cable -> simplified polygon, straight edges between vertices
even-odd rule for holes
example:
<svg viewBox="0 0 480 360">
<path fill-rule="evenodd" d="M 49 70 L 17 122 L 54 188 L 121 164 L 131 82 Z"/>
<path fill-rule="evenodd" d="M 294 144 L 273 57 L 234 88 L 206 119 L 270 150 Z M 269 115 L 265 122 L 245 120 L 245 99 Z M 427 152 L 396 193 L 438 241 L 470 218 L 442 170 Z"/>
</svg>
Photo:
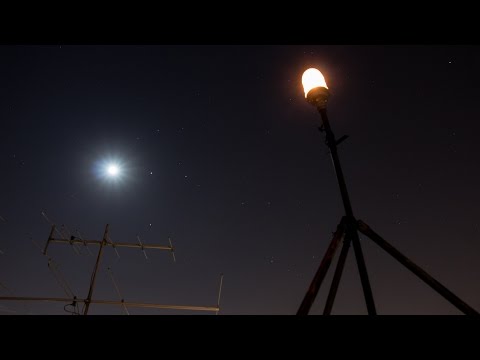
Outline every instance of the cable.
<svg viewBox="0 0 480 360">
<path fill-rule="evenodd" d="M 73 304 L 66 304 L 63 309 L 64 309 L 64 311 L 71 314 L 72 315 L 79 315 L 79 313 L 78 313 L 76 308 L 77 306 L 76 302 L 71 303 Z M 73 307 L 73 311 L 67 310 L 67 306 L 71 306 Z"/>
<path fill-rule="evenodd" d="M 68 297 L 70 297 L 74 298 L 75 296 L 64 277 L 62 275 L 58 267 L 58 264 L 50 258 L 49 257 L 47 266 L 52 273 L 53 275 Z"/>
<path fill-rule="evenodd" d="M 15 296 L 15 293 L 5 285 L 2 283 L 0 283 L 0 286 L 11 296 Z M 25 303 L 22 302 L 22 306 L 25 313 L 26 314 L 31 313 L 30 309 L 28 307 Z M 11 310 L 9 311 L 12 312 L 18 313 L 17 311 Z M 5 307 L 3 307 L 6 309 L 9 309 Z"/>
<path fill-rule="evenodd" d="M 110 267 L 107 268 L 109 269 L 107 269 L 110 275 L 112 281 L 119 297 L 122 302 L 123 307 L 127 315 L 130 315 L 127 308 L 123 302 L 124 302 L 124 300 L 122 296 L 115 280 L 112 272 Z"/>
<path fill-rule="evenodd" d="M 70 311 L 65 308 L 68 306 L 74 306 L 71 304 L 66 304 L 63 309 L 64 309 L 64 311 L 73 315 L 75 315 L 75 311 Z"/>
</svg>

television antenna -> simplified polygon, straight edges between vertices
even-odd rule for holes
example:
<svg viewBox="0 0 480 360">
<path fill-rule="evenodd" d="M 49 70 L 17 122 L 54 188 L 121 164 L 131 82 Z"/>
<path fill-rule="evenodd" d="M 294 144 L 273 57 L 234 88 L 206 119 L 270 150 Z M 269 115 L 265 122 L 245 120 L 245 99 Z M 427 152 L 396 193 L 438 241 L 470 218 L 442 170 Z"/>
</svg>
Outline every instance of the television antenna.
<svg viewBox="0 0 480 360">
<path fill-rule="evenodd" d="M 78 251 L 75 246 L 82 245 L 87 248 L 92 245 L 99 246 L 98 253 L 91 277 L 87 296 L 83 298 L 77 298 L 67 286 L 63 286 L 66 293 L 72 295 L 66 298 L 54 297 L 31 297 L 9 296 L 0 296 L 0 300 L 11 301 L 32 301 L 55 302 L 66 303 L 64 310 L 69 305 L 78 310 L 78 304 L 84 304 L 82 311 L 75 310 L 70 312 L 76 314 L 80 314 L 87 315 L 92 304 L 114 305 L 121 306 L 128 315 L 128 308 L 146 308 L 180 310 L 210 312 L 215 312 L 217 315 L 220 310 L 220 299 L 223 281 L 223 274 L 220 275 L 220 284 L 218 293 L 217 304 L 212 306 L 174 305 L 125 301 L 113 276 L 113 272 L 108 268 L 109 273 L 120 300 L 111 300 L 97 299 L 93 298 L 97 275 L 105 248 L 111 247 L 115 250 L 118 256 L 117 248 L 123 247 L 133 249 L 141 249 L 148 260 L 145 249 L 150 249 L 170 251 L 174 260 L 176 262 L 173 245 L 169 237 L 169 245 L 143 244 L 137 234 L 137 239 L 138 243 L 120 242 L 113 242 L 109 235 L 109 224 L 106 224 L 102 240 L 94 240 L 84 239 L 80 236 L 75 236 L 65 237 L 64 231 L 64 227 L 59 231 L 54 223 L 52 225 L 51 230 L 42 253 L 47 256 L 47 250 L 52 243 L 66 244 L 71 245 L 78 254 Z M 49 267 L 61 285 L 67 283 L 60 276 L 52 264 L 52 259 L 49 257 Z M 54 237 L 55 231 L 61 237 Z"/>
</svg>

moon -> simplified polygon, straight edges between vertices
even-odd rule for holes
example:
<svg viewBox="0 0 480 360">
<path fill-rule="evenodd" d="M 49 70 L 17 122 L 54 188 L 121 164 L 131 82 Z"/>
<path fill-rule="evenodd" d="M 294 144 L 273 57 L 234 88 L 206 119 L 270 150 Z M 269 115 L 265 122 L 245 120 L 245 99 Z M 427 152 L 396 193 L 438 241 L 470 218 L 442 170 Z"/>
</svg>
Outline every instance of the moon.
<svg viewBox="0 0 480 360">
<path fill-rule="evenodd" d="M 125 185 L 128 180 L 131 180 L 132 167 L 129 163 L 118 156 L 108 155 L 104 155 L 103 157 L 98 159 L 93 165 L 93 171 L 94 175 L 97 179 L 105 184 L 110 187 L 117 187 Z"/>
<path fill-rule="evenodd" d="M 118 175 L 119 173 L 119 168 L 118 166 L 114 164 L 109 164 L 107 168 L 107 172 L 110 176 L 114 177 Z"/>
</svg>

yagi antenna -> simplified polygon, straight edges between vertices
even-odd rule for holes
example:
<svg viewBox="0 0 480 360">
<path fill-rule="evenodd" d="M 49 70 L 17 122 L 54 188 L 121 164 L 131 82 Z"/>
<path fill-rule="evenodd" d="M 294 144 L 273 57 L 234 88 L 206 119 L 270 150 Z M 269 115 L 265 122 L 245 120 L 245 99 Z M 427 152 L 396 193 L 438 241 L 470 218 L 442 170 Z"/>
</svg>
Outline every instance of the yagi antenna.
<svg viewBox="0 0 480 360">
<path fill-rule="evenodd" d="M 60 243 L 72 245 L 81 244 L 85 246 L 92 245 L 99 245 L 99 250 L 91 278 L 87 297 L 82 299 L 77 297 L 69 298 L 43 297 L 36 297 L 0 296 L 0 300 L 23 301 L 35 301 L 58 302 L 68 303 L 75 308 L 81 303 L 84 303 L 83 315 L 87 315 L 91 304 L 118 305 L 122 306 L 128 314 L 128 307 L 180 310 L 215 312 L 217 315 L 220 309 L 219 305 L 223 280 L 223 274 L 221 275 L 219 292 L 216 306 L 169 305 L 149 303 L 129 302 L 124 301 L 111 272 L 111 277 L 119 297 L 121 301 L 107 300 L 98 300 L 92 298 L 97 274 L 104 249 L 109 246 L 113 248 L 119 247 L 134 248 L 141 249 L 148 260 L 145 249 L 167 250 L 171 252 L 174 260 L 176 262 L 173 245 L 169 237 L 169 246 L 150 244 L 143 244 L 137 234 L 138 243 L 114 242 L 109 238 L 109 224 L 106 225 L 102 240 L 91 240 L 73 237 L 67 238 L 54 238 L 55 231 L 59 232 L 54 223 L 52 227 L 46 244 L 42 252 L 46 255 L 50 243 Z M 80 314 L 79 310 L 71 313 Z M 42 215 L 47 216 L 42 211 Z M 66 285 L 66 280 L 63 284 Z"/>
</svg>

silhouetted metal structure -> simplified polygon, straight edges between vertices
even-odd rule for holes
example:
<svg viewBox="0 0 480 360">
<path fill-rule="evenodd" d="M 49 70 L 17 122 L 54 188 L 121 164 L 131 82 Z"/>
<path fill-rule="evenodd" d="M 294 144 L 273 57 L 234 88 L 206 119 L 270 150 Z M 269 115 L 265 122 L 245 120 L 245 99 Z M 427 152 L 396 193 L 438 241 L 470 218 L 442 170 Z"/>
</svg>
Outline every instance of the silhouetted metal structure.
<svg viewBox="0 0 480 360">
<path fill-rule="evenodd" d="M 321 116 L 322 124 L 319 130 L 326 133 L 326 144 L 329 149 L 339 186 L 345 213 L 337 227 L 336 231 L 305 296 L 298 310 L 296 315 L 307 315 L 315 299 L 332 261 L 336 250 L 342 238 L 344 239 L 342 250 L 339 257 L 323 313 L 330 316 L 350 245 L 353 244 L 353 246 L 367 308 L 369 316 L 377 314 L 371 288 L 358 234 L 359 231 L 378 245 L 421 279 L 466 315 L 480 315 L 480 314 L 401 253 L 376 233 L 366 224 L 360 220 L 355 220 L 337 150 L 337 145 L 348 137 L 346 136 L 336 139 L 329 122 L 326 109 L 329 92 L 324 79 L 320 72 L 315 69 L 308 69 L 304 74 L 302 80 L 305 90 L 306 100 L 317 108 Z"/>
<path fill-rule="evenodd" d="M 91 245 L 96 245 L 100 246 L 93 271 L 91 277 L 88 294 L 86 298 L 79 298 L 75 297 L 71 298 L 41 297 L 22 297 L 16 296 L 0 297 L 0 300 L 21 301 L 64 302 L 76 309 L 78 303 L 84 303 L 83 315 L 87 315 L 91 304 L 117 305 L 122 306 L 128 315 L 128 307 L 146 308 L 167 309 L 178 310 L 201 311 L 214 312 L 218 314 L 220 307 L 220 298 L 223 281 L 223 274 L 221 274 L 217 305 L 213 306 L 170 305 L 150 303 L 126 302 L 121 295 L 112 273 L 110 273 L 113 282 L 117 292 L 121 299 L 120 301 L 108 300 L 98 300 L 92 298 L 95 285 L 96 276 L 99 268 L 104 248 L 109 246 L 115 249 L 119 247 L 135 248 L 143 250 L 146 258 L 145 249 L 149 249 L 166 250 L 171 252 L 175 262 L 174 248 L 169 238 L 169 246 L 161 245 L 143 244 L 137 235 L 138 244 L 134 243 L 113 242 L 109 236 L 109 224 L 106 225 L 102 240 L 86 240 L 71 235 L 70 239 L 64 238 L 54 238 L 54 234 L 56 230 L 55 224 L 52 224 L 51 231 L 42 254 L 46 255 L 50 243 L 60 243 L 72 245 L 79 244 L 86 246 Z M 59 234 L 63 233 L 57 231 Z"/>
</svg>

